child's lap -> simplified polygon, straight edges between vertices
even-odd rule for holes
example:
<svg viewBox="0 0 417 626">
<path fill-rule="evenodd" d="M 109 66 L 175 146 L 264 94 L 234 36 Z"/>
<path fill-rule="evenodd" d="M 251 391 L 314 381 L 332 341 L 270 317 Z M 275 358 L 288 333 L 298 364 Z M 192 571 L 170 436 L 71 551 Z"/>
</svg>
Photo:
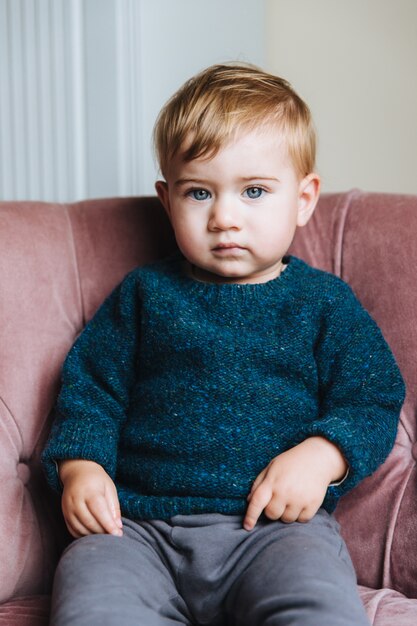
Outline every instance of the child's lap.
<svg viewBox="0 0 417 626">
<path fill-rule="evenodd" d="M 181 614 L 183 624 L 199 622 L 221 624 L 225 612 L 240 612 L 244 624 L 246 611 L 256 610 L 257 603 L 266 597 L 272 598 L 275 603 L 278 593 L 307 596 L 309 587 L 316 597 L 324 587 L 328 596 L 329 584 L 334 586 L 333 593 L 356 585 L 354 572 L 336 521 L 322 509 L 308 524 L 273 522 L 262 518 L 252 532 L 242 529 L 242 517 L 215 514 L 173 517 L 169 522 L 158 521 L 136 522 L 124 519 L 124 534 L 121 538 L 108 535 L 91 535 L 75 541 L 67 550 L 61 561 L 55 584 L 55 597 L 62 595 L 61 587 L 72 588 L 72 592 L 79 598 L 81 593 L 88 594 L 90 604 L 139 603 L 175 622 Z"/>
</svg>

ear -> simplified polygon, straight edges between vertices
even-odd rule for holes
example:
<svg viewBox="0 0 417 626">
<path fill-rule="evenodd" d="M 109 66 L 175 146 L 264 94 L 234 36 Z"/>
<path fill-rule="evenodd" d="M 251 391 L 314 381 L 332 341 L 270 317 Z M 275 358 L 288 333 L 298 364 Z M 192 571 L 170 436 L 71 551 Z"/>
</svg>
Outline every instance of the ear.
<svg viewBox="0 0 417 626">
<path fill-rule="evenodd" d="M 168 185 L 165 181 L 158 180 L 155 184 L 155 189 L 157 194 L 160 201 L 164 207 L 169 217 L 171 216 Z"/>
<path fill-rule="evenodd" d="M 297 226 L 303 226 L 307 224 L 313 213 L 319 197 L 320 189 L 320 177 L 316 173 L 311 173 L 304 178 L 300 183 L 299 190 L 299 204 L 297 220 Z"/>
</svg>

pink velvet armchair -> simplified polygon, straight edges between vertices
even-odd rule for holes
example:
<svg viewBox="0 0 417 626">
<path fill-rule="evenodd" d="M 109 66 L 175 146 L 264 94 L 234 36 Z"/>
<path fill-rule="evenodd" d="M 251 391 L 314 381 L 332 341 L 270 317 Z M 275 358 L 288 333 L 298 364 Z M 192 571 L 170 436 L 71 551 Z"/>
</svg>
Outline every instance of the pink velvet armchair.
<svg viewBox="0 0 417 626">
<path fill-rule="evenodd" d="M 92 200 L 68 205 L 22 202 L 0 204 L 0 626 L 44 626 L 48 621 L 50 587 L 57 558 L 68 539 L 61 517 L 58 498 L 47 489 L 39 464 L 39 456 L 48 433 L 63 359 L 75 338 L 111 289 L 131 268 L 171 252 L 175 247 L 169 224 L 156 198 Z M 291 251 L 313 265 L 338 274 L 349 283 L 370 313 L 378 322 L 397 359 L 405 379 L 408 391 L 394 450 L 384 465 L 338 504 L 337 515 L 357 569 L 360 592 L 372 623 L 376 626 L 416 626 L 417 620 L 417 369 L 415 362 L 417 352 L 417 196 L 349 193 L 324 195 L 310 224 L 298 232 Z"/>
</svg>

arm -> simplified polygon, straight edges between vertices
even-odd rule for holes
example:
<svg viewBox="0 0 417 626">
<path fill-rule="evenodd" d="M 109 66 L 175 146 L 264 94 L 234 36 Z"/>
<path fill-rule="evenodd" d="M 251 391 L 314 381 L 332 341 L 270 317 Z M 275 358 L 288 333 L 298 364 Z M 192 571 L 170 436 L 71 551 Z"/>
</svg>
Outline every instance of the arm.
<svg viewBox="0 0 417 626">
<path fill-rule="evenodd" d="M 319 413 L 318 418 L 305 426 L 302 437 L 322 436 L 336 445 L 348 463 L 349 475 L 340 485 L 328 487 L 324 503 L 327 509 L 334 509 L 339 498 L 376 470 L 385 461 L 395 442 L 400 412 L 405 396 L 405 386 L 395 359 L 378 326 L 357 299 L 349 286 L 341 282 L 341 290 L 333 302 L 331 309 L 324 317 L 321 332 L 316 344 L 315 355 L 318 373 Z"/>
<path fill-rule="evenodd" d="M 133 272 L 111 294 L 85 329 L 71 350 L 65 362 L 62 377 L 62 388 L 57 403 L 57 417 L 52 427 L 51 434 L 42 458 L 48 481 L 59 491 L 60 485 L 55 462 L 67 459 L 81 459 L 93 461 L 102 466 L 109 477 L 114 478 L 116 470 L 117 452 L 120 428 L 126 419 L 131 389 L 135 379 L 135 367 L 139 338 L 140 314 L 140 302 L 137 292 L 137 280 Z"/>
<path fill-rule="evenodd" d="M 317 342 L 315 355 L 318 373 L 319 413 L 317 419 L 305 425 L 294 448 L 276 457 L 257 478 L 249 496 L 249 504 L 244 524 L 249 529 L 253 527 L 262 511 L 269 517 L 286 521 L 308 521 L 323 503 L 329 511 L 333 509 L 341 496 L 372 472 L 383 462 L 394 444 L 399 414 L 405 392 L 403 381 L 391 352 L 377 326 L 357 300 L 348 286 L 342 283 L 338 297 L 332 299 L 332 310 L 325 315 Z M 330 485 L 345 475 L 348 466 L 349 476 L 338 485 Z"/>
</svg>

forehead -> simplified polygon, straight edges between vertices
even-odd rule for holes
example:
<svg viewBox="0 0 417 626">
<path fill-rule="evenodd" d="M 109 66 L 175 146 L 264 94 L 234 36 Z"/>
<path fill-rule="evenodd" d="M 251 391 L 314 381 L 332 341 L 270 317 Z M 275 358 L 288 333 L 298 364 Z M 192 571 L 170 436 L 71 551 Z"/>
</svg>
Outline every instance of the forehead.
<svg viewBox="0 0 417 626">
<path fill-rule="evenodd" d="M 289 156 L 286 139 L 277 127 L 265 126 L 254 129 L 243 129 L 237 132 L 217 149 L 208 150 L 206 154 L 193 159 L 186 159 L 187 150 L 192 142 L 192 137 L 188 139 L 170 162 L 168 170 L 176 176 L 185 174 L 190 176 L 194 173 L 209 170 L 213 171 L 218 170 L 220 174 L 229 171 L 239 171 L 243 177 L 246 171 L 248 176 L 252 176 L 254 169 L 265 168 L 272 169 L 278 167 L 288 167 L 292 166 Z"/>
</svg>

